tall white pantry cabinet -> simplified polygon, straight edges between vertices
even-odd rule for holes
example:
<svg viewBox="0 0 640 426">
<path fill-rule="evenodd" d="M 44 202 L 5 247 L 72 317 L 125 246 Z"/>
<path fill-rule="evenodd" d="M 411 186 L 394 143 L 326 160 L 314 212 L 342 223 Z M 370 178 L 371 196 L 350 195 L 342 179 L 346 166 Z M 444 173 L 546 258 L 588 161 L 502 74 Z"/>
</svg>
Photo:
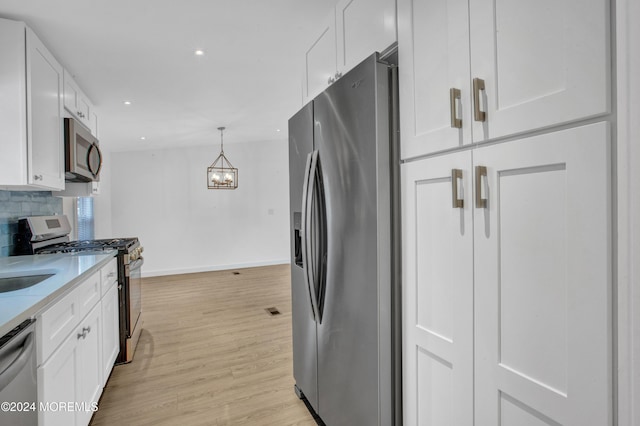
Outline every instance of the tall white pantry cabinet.
<svg viewBox="0 0 640 426">
<path fill-rule="evenodd" d="M 604 426 L 613 425 L 611 181 L 611 67 L 610 4 L 608 0 L 524 0 L 516 2 L 481 0 L 398 0 L 398 47 L 399 53 L 403 220 L 403 375 L 404 423 L 408 426 L 499 426 Z"/>
</svg>

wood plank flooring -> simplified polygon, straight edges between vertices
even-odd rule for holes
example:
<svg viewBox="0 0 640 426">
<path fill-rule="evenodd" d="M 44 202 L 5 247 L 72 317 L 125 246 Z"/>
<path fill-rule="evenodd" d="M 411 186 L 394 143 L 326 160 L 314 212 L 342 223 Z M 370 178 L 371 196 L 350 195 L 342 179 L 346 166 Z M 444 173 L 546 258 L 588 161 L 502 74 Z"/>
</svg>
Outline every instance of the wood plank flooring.
<svg viewBox="0 0 640 426">
<path fill-rule="evenodd" d="M 142 280 L 144 324 L 142 334 L 132 363 L 115 367 L 91 423 L 95 426 L 116 425 L 213 425 L 317 425 L 303 403 L 293 392 L 291 332 L 291 310 L 289 264 L 236 270 L 241 274 L 234 275 L 233 270 L 150 278 Z M 275 306 L 282 314 L 271 317 L 264 309 Z"/>
</svg>

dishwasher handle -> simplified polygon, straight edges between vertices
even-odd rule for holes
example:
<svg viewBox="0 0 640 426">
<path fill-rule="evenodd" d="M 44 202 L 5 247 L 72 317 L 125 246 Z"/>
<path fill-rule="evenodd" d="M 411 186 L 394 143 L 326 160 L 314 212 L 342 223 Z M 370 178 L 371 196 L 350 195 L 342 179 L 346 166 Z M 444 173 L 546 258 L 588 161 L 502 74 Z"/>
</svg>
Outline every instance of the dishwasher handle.
<svg viewBox="0 0 640 426">
<path fill-rule="evenodd" d="M 34 345 L 34 333 L 32 330 L 27 336 L 24 341 L 21 352 L 15 360 L 0 373 L 0 391 L 1 391 L 10 384 L 29 361 Z"/>
</svg>

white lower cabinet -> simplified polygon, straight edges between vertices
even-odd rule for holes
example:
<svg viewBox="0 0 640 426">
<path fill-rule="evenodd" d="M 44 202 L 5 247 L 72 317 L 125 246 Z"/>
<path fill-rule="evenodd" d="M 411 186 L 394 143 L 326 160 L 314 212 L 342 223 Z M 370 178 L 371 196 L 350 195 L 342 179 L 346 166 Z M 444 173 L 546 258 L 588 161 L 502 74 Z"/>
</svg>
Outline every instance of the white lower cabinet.
<svg viewBox="0 0 640 426">
<path fill-rule="evenodd" d="M 44 347 L 44 355 L 37 368 L 38 382 L 39 426 L 84 426 L 88 425 L 97 405 L 106 381 L 110 374 L 119 350 L 118 305 L 118 290 L 116 281 L 110 280 L 111 286 L 100 300 L 100 272 L 96 272 L 61 299 L 42 313 L 37 320 L 43 324 L 60 317 L 75 324 L 62 343 L 41 334 L 38 338 L 39 345 Z M 78 312 L 85 313 L 80 320 L 67 312 Z M 39 331 L 44 332 L 52 327 L 40 327 Z M 95 302 L 89 305 L 85 302 L 93 298 Z M 53 345 L 55 349 L 48 351 L 47 347 Z M 96 293 L 96 288 L 98 297 L 92 298 Z M 62 329 L 58 326 L 54 330 Z"/>
<path fill-rule="evenodd" d="M 611 194 L 609 124 L 599 123 L 408 163 L 402 165 L 404 282 L 404 425 L 578 425 L 612 425 L 611 280 L 610 203 Z"/>
<path fill-rule="evenodd" d="M 116 281 L 103 297 L 101 306 L 103 322 L 102 325 L 102 384 L 105 385 L 113 368 L 116 359 L 119 352 L 119 319 L 118 286 Z"/>
<path fill-rule="evenodd" d="M 46 362 L 38 368 L 38 382 L 42 390 L 39 400 L 46 408 L 40 411 L 40 419 L 39 424 L 50 425 L 84 425 L 88 424 L 93 413 L 92 407 L 96 407 L 102 388 L 101 348 L 100 327 L 101 317 L 100 306 L 98 303 Z"/>
<path fill-rule="evenodd" d="M 473 425 L 473 238 L 471 192 L 471 152 L 467 151 L 403 165 L 403 225 L 405 266 L 403 276 L 405 302 L 403 308 L 405 329 L 403 350 L 405 371 L 404 379 L 405 425 Z M 453 208 L 452 183 L 457 183 L 459 196 L 463 203 L 461 207 Z M 452 182 L 452 169 L 461 171 L 460 178 Z"/>
<path fill-rule="evenodd" d="M 77 412 L 77 420 L 76 425 L 84 425 L 88 424 L 96 407 L 103 388 L 102 371 L 102 325 L 103 319 L 101 313 L 101 305 L 97 304 L 84 320 L 75 333 L 76 337 L 76 341 L 79 347 L 78 354 L 77 374 L 76 378 L 79 391 L 79 398 L 78 402 L 82 403 L 82 409 Z M 71 337 L 73 340 L 73 333 Z"/>
<path fill-rule="evenodd" d="M 74 335 L 70 335 L 52 356 L 42 365 L 38 367 L 37 372 L 39 412 L 38 425 L 76 425 L 76 413 L 59 407 L 60 403 L 80 401 L 80 392 L 76 384 L 78 380 L 77 375 L 79 362 L 78 357 L 79 346 Z"/>
</svg>

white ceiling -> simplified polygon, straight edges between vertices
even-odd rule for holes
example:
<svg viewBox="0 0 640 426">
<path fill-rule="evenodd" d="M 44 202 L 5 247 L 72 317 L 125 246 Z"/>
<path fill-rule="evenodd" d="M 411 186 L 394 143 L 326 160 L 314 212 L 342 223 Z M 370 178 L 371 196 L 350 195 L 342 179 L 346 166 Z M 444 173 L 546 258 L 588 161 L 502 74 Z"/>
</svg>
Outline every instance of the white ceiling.
<svg viewBox="0 0 640 426">
<path fill-rule="evenodd" d="M 317 31 L 320 22 L 335 4 L 333 0 L 0 0 L 0 17 L 25 21 L 71 74 L 96 107 L 99 114 L 99 137 L 103 151 L 122 151 L 211 144 L 219 145 L 218 126 L 226 126 L 225 143 L 286 139 L 288 118 L 301 107 L 301 81 L 303 57 L 310 31 Z M 195 56 L 195 49 L 204 49 L 205 56 Z M 124 100 L 132 101 L 125 107 Z"/>
</svg>

